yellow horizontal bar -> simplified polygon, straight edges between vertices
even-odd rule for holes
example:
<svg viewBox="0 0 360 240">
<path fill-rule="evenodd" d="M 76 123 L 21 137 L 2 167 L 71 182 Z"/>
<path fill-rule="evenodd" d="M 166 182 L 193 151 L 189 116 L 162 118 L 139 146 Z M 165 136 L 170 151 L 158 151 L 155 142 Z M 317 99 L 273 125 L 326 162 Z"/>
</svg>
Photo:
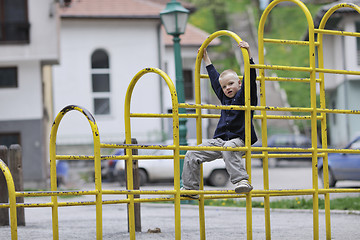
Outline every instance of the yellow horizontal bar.
<svg viewBox="0 0 360 240">
<path fill-rule="evenodd" d="M 179 146 L 179 149 L 182 150 L 203 150 L 222 151 L 235 151 L 233 150 L 241 151 L 245 151 L 249 148 L 245 147 L 222 147 L 204 146 Z"/>
<path fill-rule="evenodd" d="M 342 70 L 326 69 L 320 68 L 316 68 L 316 72 L 328 73 L 339 74 L 356 75 L 360 75 L 360 71 L 356 71 Z"/>
<path fill-rule="evenodd" d="M 334 193 L 355 193 L 360 192 L 360 189 L 355 189 L 357 188 L 351 189 L 343 189 L 337 188 L 333 188 L 331 189 L 320 189 L 318 190 L 319 194 Z"/>
<path fill-rule="evenodd" d="M 178 107 L 185 108 L 191 108 L 198 109 L 196 108 L 202 109 L 200 108 L 207 109 L 212 109 L 231 110 L 245 110 L 246 108 L 245 106 L 231 105 L 225 105 L 227 106 L 222 105 L 202 104 L 195 104 L 183 103 L 178 105 L 180 106 Z M 251 110 L 258 110 L 263 111 L 261 110 L 270 111 L 283 111 L 302 112 L 311 112 L 314 110 L 311 108 L 291 107 L 282 107 L 262 106 L 251 106 Z"/>
<path fill-rule="evenodd" d="M 261 69 L 270 69 L 277 70 L 296 71 L 301 71 L 310 72 L 313 70 L 309 67 L 294 67 L 290 66 L 270 65 L 254 64 L 252 65 L 254 68 Z M 317 72 L 328 73 L 339 74 L 356 75 L 360 75 L 360 71 L 339 70 L 330 69 L 316 68 L 315 68 L 314 71 Z"/>
<path fill-rule="evenodd" d="M 16 197 L 30 197 L 49 196 L 63 196 L 72 195 L 76 196 L 81 195 L 94 195 L 98 194 L 98 191 L 94 190 L 89 190 L 91 191 L 38 191 L 20 192 L 16 192 Z"/>
<path fill-rule="evenodd" d="M 322 113 L 332 113 L 349 114 L 360 114 L 360 110 L 353 110 L 337 109 L 325 109 L 317 108 L 317 112 Z"/>
<path fill-rule="evenodd" d="M 312 155 L 311 153 L 295 154 L 277 154 L 269 153 L 267 154 L 268 158 L 285 158 L 283 157 L 290 158 L 297 158 L 301 157 L 310 158 L 312 157 Z M 253 154 L 252 153 L 251 158 L 264 158 L 265 156 L 265 154 Z M 325 153 L 318 153 L 317 156 L 320 157 L 324 157 L 325 155 Z"/>
<path fill-rule="evenodd" d="M 263 79 L 270 81 L 285 81 L 300 82 L 304 82 L 309 83 L 310 81 L 310 79 L 308 78 L 293 78 L 277 77 L 266 77 Z M 321 79 L 316 79 L 316 82 L 321 82 Z"/>
<path fill-rule="evenodd" d="M 263 41 L 267 43 L 275 43 L 280 44 L 297 45 L 309 45 L 309 41 L 304 41 L 292 40 L 288 40 L 276 39 L 264 38 Z M 315 45 L 318 46 L 319 44 L 319 42 L 315 42 Z"/>
<path fill-rule="evenodd" d="M 254 64 L 252 64 L 253 67 L 259 69 L 268 69 L 279 70 L 296 71 L 300 71 L 311 72 L 312 70 L 311 68 L 307 67 L 298 67 L 288 66 L 272 65 Z"/>
<path fill-rule="evenodd" d="M 130 203 L 130 200 L 128 199 L 123 199 L 119 200 L 119 199 L 117 200 L 105 200 L 101 203 L 106 204 L 111 204 L 126 203 Z"/>
<path fill-rule="evenodd" d="M 268 154 L 268 157 L 271 158 L 311 158 L 312 156 L 312 154 Z"/>
<path fill-rule="evenodd" d="M 226 106 L 222 105 L 198 104 L 183 103 L 178 106 L 182 108 L 205 109 L 210 109 L 231 110 L 245 110 L 246 106 L 230 105 Z M 283 107 L 258 106 L 251 106 L 251 110 L 268 111 L 274 111 L 295 112 L 312 112 L 312 108 Z M 354 114 L 360 114 L 360 110 L 353 110 L 331 109 L 326 109 L 316 108 L 316 112 L 331 113 Z M 298 116 L 294 115 L 290 116 L 278 115 L 267 115 L 267 119 L 311 119 L 311 116 Z M 134 117 L 156 117 L 157 114 L 152 114 L 139 113 L 131 115 Z M 196 114 L 179 114 L 179 118 L 196 118 L 199 116 Z M 201 114 L 201 118 L 218 118 L 221 116 L 218 114 Z M 74 156 L 62 156 L 58 159 L 74 158 Z M 260 115 L 254 115 L 254 119 L 259 119 L 264 118 Z M 85 159 L 86 156 L 81 156 L 76 158 L 77 159 L 81 158 Z M 322 116 L 317 116 L 317 119 L 322 119 Z"/>
<path fill-rule="evenodd" d="M 358 154 L 360 153 L 360 149 L 331 149 L 327 148 L 329 149 L 318 148 L 318 152 L 331 153 L 345 153 L 354 154 Z"/>
<path fill-rule="evenodd" d="M 163 114 L 147 113 L 130 113 L 130 117 L 137 117 L 146 118 L 144 117 L 151 118 L 171 118 L 174 116 L 171 114 Z"/>
<path fill-rule="evenodd" d="M 172 114 L 162 114 L 144 113 L 132 113 L 131 112 L 130 117 L 143 118 L 171 118 L 173 117 Z M 196 114 L 178 114 L 179 118 L 195 118 L 199 116 Z"/>
<path fill-rule="evenodd" d="M 270 119 L 295 119 L 299 120 L 304 119 L 311 119 L 311 116 L 294 116 L 272 115 L 267 115 L 267 118 Z M 150 114 L 146 114 L 136 113 L 138 114 L 133 114 L 133 117 L 146 118 L 147 118 L 156 117 Z M 220 116 L 220 114 L 201 114 L 201 117 L 204 118 L 219 118 Z M 179 117 L 182 118 L 196 118 L 199 116 L 196 114 L 179 114 Z M 261 115 L 254 115 L 254 119 L 261 119 L 264 117 Z M 316 118 L 321 119 L 322 119 L 321 115 Z"/>
<path fill-rule="evenodd" d="M 103 148 L 120 148 L 137 149 L 167 149 L 174 150 L 175 148 L 175 146 L 173 145 L 157 145 L 139 144 L 110 144 L 100 143 L 100 147 Z"/>
<path fill-rule="evenodd" d="M 53 203 L 30 203 L 32 204 L 28 203 L 17 203 L 16 206 L 17 207 L 29 208 L 42 207 L 52 207 L 53 205 Z M 0 204 L 0 208 L 9 208 L 9 204 L 8 203 L 6 204 Z"/>
<path fill-rule="evenodd" d="M 103 190 L 103 194 L 131 194 L 136 195 L 140 194 L 153 195 L 172 195 L 176 194 L 176 190 Z"/>
<path fill-rule="evenodd" d="M 266 115 L 266 118 L 269 119 L 278 119 L 295 120 L 311 120 L 311 116 L 310 115 L 306 116 L 299 116 L 293 115 L 289 116 L 283 115 Z M 261 115 L 254 115 L 254 119 L 261 119 L 265 117 Z M 317 119 L 321 119 L 324 117 L 318 116 L 317 115 Z"/>
<path fill-rule="evenodd" d="M 270 152 L 312 152 L 315 150 L 312 148 L 296 148 L 278 147 L 251 147 L 251 150 L 254 152 L 259 152 L 263 151 Z"/>
<path fill-rule="evenodd" d="M 336 35 L 349 36 L 360 37 L 360 33 L 354 32 L 339 31 L 335 30 L 318 29 L 314 29 L 314 32 L 317 33 L 332 35 Z"/>
<path fill-rule="evenodd" d="M 129 156 L 127 155 L 103 155 L 102 157 L 101 155 L 101 160 L 124 160 L 129 159 Z"/>
<path fill-rule="evenodd" d="M 303 82 L 310 82 L 310 78 L 295 78 L 277 77 L 271 77 L 265 76 L 265 78 L 263 79 L 270 81 L 286 81 Z M 208 79 L 210 77 L 206 74 L 201 74 L 200 77 L 204 79 Z M 316 82 L 321 82 L 321 79 L 316 79 Z M 261 80 L 261 77 L 257 77 L 257 80 Z M 241 76 L 238 78 L 242 79 L 243 77 Z"/>
<path fill-rule="evenodd" d="M 59 160 L 94 160 L 94 157 L 93 156 L 77 155 L 56 155 L 56 159 Z"/>
</svg>

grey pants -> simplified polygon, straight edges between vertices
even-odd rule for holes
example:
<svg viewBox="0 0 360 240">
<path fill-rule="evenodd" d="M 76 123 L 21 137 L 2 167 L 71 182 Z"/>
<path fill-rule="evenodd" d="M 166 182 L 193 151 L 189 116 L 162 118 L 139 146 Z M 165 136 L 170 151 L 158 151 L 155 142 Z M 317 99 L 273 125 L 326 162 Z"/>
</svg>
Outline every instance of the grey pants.
<svg viewBox="0 0 360 240">
<path fill-rule="evenodd" d="M 200 178 L 200 167 L 201 163 L 208 162 L 218 159 L 222 157 L 225 163 L 226 170 L 229 173 L 231 182 L 234 184 L 244 179 L 248 179 L 249 177 L 247 173 L 245 168 L 245 164 L 242 158 L 245 152 L 241 151 L 204 151 L 196 150 L 192 151 L 188 151 L 185 156 L 182 176 L 183 184 L 184 189 L 199 190 Z M 228 141 L 225 141 L 219 138 L 215 139 L 210 139 L 206 141 L 199 145 L 200 146 L 232 147 L 240 147 L 244 146 L 243 141 L 239 138 L 232 139 Z"/>
</svg>

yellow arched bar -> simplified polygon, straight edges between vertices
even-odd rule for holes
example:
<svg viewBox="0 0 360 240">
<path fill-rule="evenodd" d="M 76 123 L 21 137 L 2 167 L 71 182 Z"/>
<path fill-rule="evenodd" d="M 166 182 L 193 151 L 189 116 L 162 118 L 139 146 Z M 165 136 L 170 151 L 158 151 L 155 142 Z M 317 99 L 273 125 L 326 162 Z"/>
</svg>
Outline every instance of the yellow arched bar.
<svg viewBox="0 0 360 240">
<path fill-rule="evenodd" d="M 247 147 L 246 154 L 246 168 L 249 175 L 249 180 L 251 183 L 251 126 L 251 112 L 250 89 L 250 67 L 249 56 L 247 50 L 241 49 L 244 61 L 245 89 L 245 146 Z M 200 79 L 200 71 L 204 50 L 215 38 L 222 36 L 227 36 L 233 38 L 239 44 L 242 40 L 238 35 L 230 31 L 225 30 L 221 30 L 216 32 L 212 34 L 204 41 L 199 50 L 197 56 L 195 66 L 195 104 L 201 104 Z M 252 239 L 252 203 L 251 192 L 246 195 L 247 235 L 248 239 Z M 199 203 L 200 229 L 200 235 L 201 239 L 205 239 L 204 195 L 201 195 Z M 201 120 L 202 120 L 200 108 L 196 108 L 196 113 L 197 139 L 197 143 L 200 144 L 202 140 L 202 125 Z M 201 169 L 201 180 L 200 189 L 203 190 L 203 180 L 202 167 Z"/>
<path fill-rule="evenodd" d="M 357 5 L 345 3 L 341 3 L 334 6 L 329 9 L 323 16 L 319 25 L 319 28 L 317 41 L 319 42 L 318 49 L 318 63 L 319 69 L 324 69 L 324 59 L 323 52 L 324 54 L 323 43 L 323 34 L 327 32 L 325 32 L 320 30 L 324 30 L 328 20 L 332 15 L 335 11 L 341 8 L 351 8 L 360 13 L 360 9 Z M 331 239 L 331 228 L 330 205 L 330 196 L 329 192 L 324 194 L 325 198 L 325 215 L 326 235 L 327 239 Z M 319 72 L 320 84 L 320 106 L 323 110 L 326 108 L 325 95 L 325 81 L 324 72 Z M 324 149 L 328 148 L 327 137 L 327 129 L 326 114 L 321 112 L 322 119 L 321 117 L 322 147 Z M 323 158 L 323 180 L 325 189 L 329 189 L 329 180 L 328 159 L 328 155 L 326 152 Z M 333 34 L 342 35 L 343 31 L 340 33 L 332 30 L 331 33 Z"/>
<path fill-rule="evenodd" d="M 98 240 L 102 239 L 102 196 L 101 173 L 101 165 L 100 142 L 100 138 L 98 128 L 94 118 L 91 113 L 87 110 L 78 106 L 74 105 L 69 105 L 61 110 L 55 119 L 52 126 L 50 138 L 50 169 L 51 191 L 57 191 L 56 163 L 57 158 L 56 153 L 56 138 L 59 125 L 64 115 L 70 111 L 75 110 L 80 112 L 87 118 L 89 123 L 92 130 L 94 149 L 95 190 L 96 192 L 96 234 Z M 52 196 L 51 199 L 53 204 L 52 207 L 53 229 L 53 239 L 59 239 L 58 222 L 58 205 L 57 196 Z"/>
<path fill-rule="evenodd" d="M 18 239 L 17 230 L 17 217 L 16 202 L 16 198 L 15 187 L 14 182 L 12 176 L 8 167 L 4 162 L 4 161 L 0 159 L 0 168 L 3 173 L 4 174 L 7 185 L 9 199 L 10 211 L 10 218 L 11 234 L 11 238 L 12 240 L 16 240 Z"/>
<path fill-rule="evenodd" d="M 315 53 L 314 30 L 313 20 L 311 14 L 305 4 L 298 0 L 275 0 L 270 3 L 264 11 L 259 22 L 258 33 L 259 64 L 260 65 L 265 65 L 264 56 L 264 28 L 267 17 L 273 8 L 280 3 L 285 1 L 292 2 L 302 9 L 308 22 L 309 42 L 307 43 L 297 41 L 285 40 L 269 40 L 266 42 L 279 42 L 309 45 L 310 78 L 311 114 L 311 127 L 312 131 L 311 133 L 313 153 L 312 158 L 312 169 L 313 187 L 315 191 L 313 195 L 313 209 L 314 239 L 318 239 L 319 235 L 318 204 L 318 187 L 317 164 L 317 133 L 316 129 L 317 127 L 316 122 L 317 118 L 316 103 L 316 68 Z M 269 197 L 267 194 L 264 198 L 265 220 L 266 235 L 267 239 L 271 238 Z M 264 152 L 263 165 L 264 185 L 264 189 L 269 189 L 268 162 L 268 157 L 267 152 Z M 267 121 L 266 110 L 261 111 L 262 118 L 262 142 L 263 146 L 267 146 Z M 261 87 L 260 94 L 260 98 L 261 106 L 266 106 L 266 102 L 265 87 Z M 259 68 L 259 73 L 261 86 L 265 86 L 265 73 L 263 68 Z M 288 67 L 288 70 L 295 69 L 294 67 Z"/>
<path fill-rule="evenodd" d="M 176 191 L 174 203 L 175 207 L 175 239 L 181 239 L 181 228 L 180 205 L 180 160 L 179 137 L 179 119 L 178 102 L 176 89 L 172 81 L 166 73 L 159 69 L 155 68 L 145 68 L 136 74 L 131 81 L 129 85 L 126 93 L 124 110 L 125 130 L 126 144 L 131 144 L 131 132 L 130 115 L 131 97 L 135 86 L 139 79 L 144 75 L 148 73 L 155 73 L 161 76 L 166 83 L 170 91 L 172 103 L 173 134 L 174 158 L 174 188 Z M 135 239 L 135 228 L 134 205 L 134 197 L 131 193 L 129 196 L 130 203 L 129 204 L 129 230 L 131 239 Z M 129 157 L 126 162 L 127 166 L 127 181 L 129 190 L 133 190 L 132 163 L 133 158 L 131 149 L 127 149 L 127 154 Z"/>
</svg>

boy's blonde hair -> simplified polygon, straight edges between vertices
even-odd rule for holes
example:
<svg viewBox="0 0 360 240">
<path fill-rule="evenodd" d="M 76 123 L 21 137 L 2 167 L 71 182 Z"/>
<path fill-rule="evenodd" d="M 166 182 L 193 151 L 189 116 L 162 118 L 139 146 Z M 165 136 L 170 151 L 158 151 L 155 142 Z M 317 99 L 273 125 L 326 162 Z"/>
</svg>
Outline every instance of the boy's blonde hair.
<svg viewBox="0 0 360 240">
<path fill-rule="evenodd" d="M 237 74 L 234 70 L 230 69 L 226 69 L 228 70 L 225 70 L 221 73 L 219 77 L 219 81 L 226 76 L 227 76 L 231 75 L 237 79 L 239 79 L 238 75 Z"/>
</svg>

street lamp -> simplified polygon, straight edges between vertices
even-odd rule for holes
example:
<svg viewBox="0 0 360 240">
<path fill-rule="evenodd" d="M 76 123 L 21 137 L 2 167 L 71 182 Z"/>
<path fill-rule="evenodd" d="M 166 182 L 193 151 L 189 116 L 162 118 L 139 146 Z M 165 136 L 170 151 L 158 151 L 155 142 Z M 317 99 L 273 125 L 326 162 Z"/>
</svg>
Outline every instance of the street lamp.
<svg viewBox="0 0 360 240">
<path fill-rule="evenodd" d="M 176 81 L 176 87 L 178 98 L 178 103 L 184 103 L 185 101 L 183 73 L 181 54 L 180 47 L 180 38 L 179 36 L 185 32 L 186 25 L 188 17 L 189 11 L 183 7 L 180 3 L 175 0 L 170 1 L 172 2 L 167 3 L 166 8 L 160 13 L 160 17 L 163 24 L 167 33 L 168 34 L 173 36 L 175 63 Z M 180 145 L 187 145 L 186 136 L 187 135 L 186 120 L 185 118 L 180 118 L 179 123 L 179 137 Z M 179 108 L 179 114 L 186 113 L 185 108 Z M 180 162 L 180 174 L 182 174 L 183 164 L 183 159 Z M 181 151 L 181 155 L 185 153 L 185 151 Z"/>
</svg>

